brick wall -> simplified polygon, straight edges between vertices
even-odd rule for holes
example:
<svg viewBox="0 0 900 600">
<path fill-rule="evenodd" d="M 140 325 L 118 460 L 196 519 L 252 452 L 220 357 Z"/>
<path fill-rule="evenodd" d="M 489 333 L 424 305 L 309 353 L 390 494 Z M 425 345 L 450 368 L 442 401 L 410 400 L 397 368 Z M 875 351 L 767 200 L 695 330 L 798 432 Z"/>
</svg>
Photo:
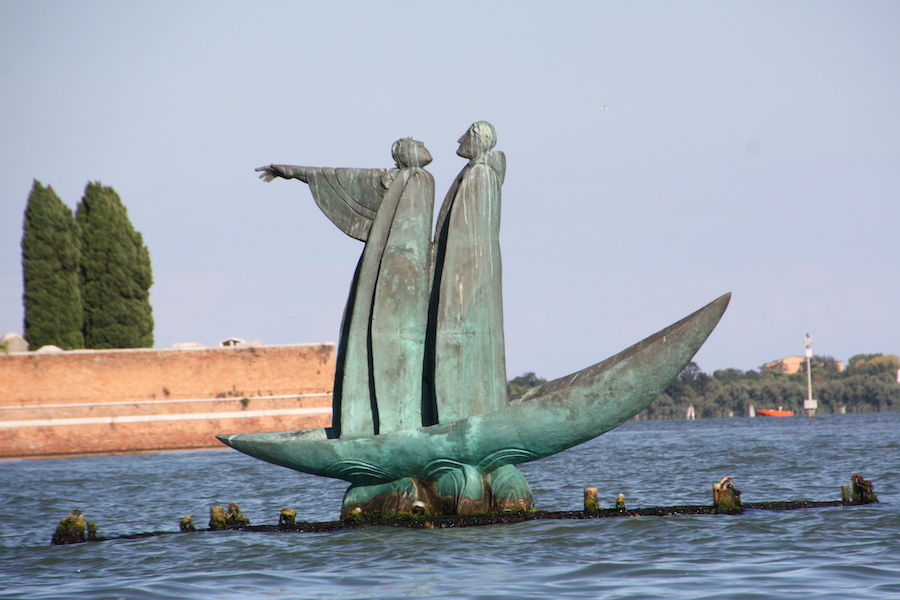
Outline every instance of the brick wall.
<svg viewBox="0 0 900 600">
<path fill-rule="evenodd" d="M 331 394 L 335 367 L 334 344 L 186 349 L 145 349 L 94 351 L 84 350 L 55 353 L 0 354 L 0 457 L 28 456 L 217 447 L 216 433 L 287 430 L 330 426 L 331 417 Z"/>
</svg>

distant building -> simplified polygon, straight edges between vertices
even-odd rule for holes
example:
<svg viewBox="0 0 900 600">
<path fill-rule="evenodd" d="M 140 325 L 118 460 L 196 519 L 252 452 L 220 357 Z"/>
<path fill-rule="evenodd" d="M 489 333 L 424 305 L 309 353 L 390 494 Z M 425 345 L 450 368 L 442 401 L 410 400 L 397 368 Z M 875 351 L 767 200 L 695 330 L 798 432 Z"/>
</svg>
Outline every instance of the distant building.
<svg viewBox="0 0 900 600">
<path fill-rule="evenodd" d="M 806 360 L 806 356 L 791 356 L 768 363 L 763 366 L 763 370 L 767 372 L 775 371 L 779 371 L 785 374 L 792 374 L 796 373 L 800 370 L 801 366 Z"/>
<path fill-rule="evenodd" d="M 762 371 L 767 372 L 778 371 L 789 375 L 799 372 L 806 360 L 806 356 L 791 356 L 762 365 Z M 838 372 L 844 371 L 844 361 L 835 361 L 834 364 Z M 813 363 L 813 368 L 817 365 Z"/>
</svg>

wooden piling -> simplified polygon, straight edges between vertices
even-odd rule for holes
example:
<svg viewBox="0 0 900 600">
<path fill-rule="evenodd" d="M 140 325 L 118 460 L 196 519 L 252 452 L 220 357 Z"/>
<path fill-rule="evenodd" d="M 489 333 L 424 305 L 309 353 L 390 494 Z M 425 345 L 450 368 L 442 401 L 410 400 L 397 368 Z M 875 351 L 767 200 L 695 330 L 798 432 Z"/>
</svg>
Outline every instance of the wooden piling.
<svg viewBox="0 0 900 600">
<path fill-rule="evenodd" d="M 598 488 L 584 488 L 584 513 L 594 513 L 599 511 L 600 505 L 598 497 Z"/>
<path fill-rule="evenodd" d="M 226 518 L 226 525 L 229 527 L 239 527 L 249 525 L 250 520 L 243 515 L 238 504 L 236 503 L 229 503 L 227 512 L 225 516 Z"/>
<path fill-rule="evenodd" d="M 743 511 L 743 507 L 740 497 L 740 491 L 734 487 L 732 477 L 726 477 L 717 483 L 713 483 L 713 504 L 717 511 L 722 514 L 738 514 Z"/>
<path fill-rule="evenodd" d="M 69 516 L 61 520 L 51 540 L 51 545 L 62 545 L 82 543 L 86 541 L 85 528 L 85 522 L 81 511 L 76 509 L 71 512 Z M 92 539 L 96 539 L 96 526 L 91 522 L 93 531 L 93 535 Z"/>
<path fill-rule="evenodd" d="M 616 509 L 623 511 L 626 509 L 625 502 L 625 497 L 623 493 L 619 493 L 616 498 L 615 505 Z"/>
<path fill-rule="evenodd" d="M 193 522 L 192 517 L 190 515 L 183 518 L 180 522 L 180 532 L 193 532 L 197 530 Z"/>
<path fill-rule="evenodd" d="M 223 530 L 227 529 L 225 510 L 219 506 L 214 506 L 210 508 L 210 517 L 209 526 L 210 530 Z"/>
<path fill-rule="evenodd" d="M 862 504 L 875 503 L 880 502 L 874 492 L 874 487 L 872 483 L 864 479 L 858 474 L 854 474 L 851 478 L 851 498 L 853 502 Z"/>
<path fill-rule="evenodd" d="M 283 508 L 280 513 L 279 518 L 278 524 L 279 528 L 284 529 L 289 528 L 294 526 L 296 517 L 296 511 L 289 508 Z"/>
</svg>

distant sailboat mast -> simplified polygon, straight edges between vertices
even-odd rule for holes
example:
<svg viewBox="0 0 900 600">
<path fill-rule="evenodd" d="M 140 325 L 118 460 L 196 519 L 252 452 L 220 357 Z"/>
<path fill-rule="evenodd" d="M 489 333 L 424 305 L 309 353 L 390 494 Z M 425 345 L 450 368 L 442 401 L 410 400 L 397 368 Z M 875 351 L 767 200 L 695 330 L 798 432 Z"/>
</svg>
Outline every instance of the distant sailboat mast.
<svg viewBox="0 0 900 600">
<path fill-rule="evenodd" d="M 811 377 L 811 363 L 812 349 L 811 351 L 812 340 L 807 332 L 804 342 L 806 349 L 806 361 L 807 383 L 808 394 L 806 399 L 803 404 L 803 407 L 809 418 L 815 417 L 817 406 L 817 401 L 812 398 Z"/>
</svg>

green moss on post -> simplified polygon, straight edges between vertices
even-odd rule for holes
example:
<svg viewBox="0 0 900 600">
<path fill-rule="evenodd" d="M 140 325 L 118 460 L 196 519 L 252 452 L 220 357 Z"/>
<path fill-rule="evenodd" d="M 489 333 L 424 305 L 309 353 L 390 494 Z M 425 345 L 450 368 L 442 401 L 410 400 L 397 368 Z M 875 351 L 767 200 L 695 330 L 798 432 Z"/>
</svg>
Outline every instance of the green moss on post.
<svg viewBox="0 0 900 600">
<path fill-rule="evenodd" d="M 61 520 L 51 540 L 51 545 L 63 545 L 81 543 L 86 542 L 85 529 L 85 522 L 81 511 L 76 509 L 67 517 Z M 90 539 L 96 538 L 96 528 L 93 522 L 91 522 L 94 536 Z"/>
<path fill-rule="evenodd" d="M 743 512 L 743 506 L 740 497 L 741 492 L 734 487 L 732 478 L 726 477 L 719 482 L 713 484 L 713 500 L 714 506 L 719 514 L 739 514 Z"/>
<path fill-rule="evenodd" d="M 598 496 L 598 488 L 584 488 L 584 513 L 595 513 L 599 511 L 600 506 Z"/>
<path fill-rule="evenodd" d="M 214 506 L 210 508 L 210 513 L 209 530 L 223 530 L 227 529 L 225 510 L 219 506 Z"/>
<path fill-rule="evenodd" d="M 278 524 L 279 528 L 284 529 L 290 528 L 294 526 L 296 517 L 296 511 L 289 508 L 283 508 L 280 514 Z"/>
<path fill-rule="evenodd" d="M 851 497 L 853 502 L 861 504 L 878 503 L 879 501 L 877 497 L 874 493 L 874 485 L 869 481 L 864 479 L 858 474 L 854 474 L 851 478 Z"/>
<path fill-rule="evenodd" d="M 623 493 L 619 493 L 616 498 L 615 505 L 616 509 L 623 511 L 626 509 L 625 502 L 625 498 Z"/>
<path fill-rule="evenodd" d="M 243 515 L 238 504 L 236 503 L 229 503 L 226 518 L 226 523 L 228 527 L 241 527 L 249 524 L 250 520 Z"/>
<path fill-rule="evenodd" d="M 190 515 L 183 518 L 180 522 L 180 532 L 195 532 L 196 528 Z"/>
</svg>

